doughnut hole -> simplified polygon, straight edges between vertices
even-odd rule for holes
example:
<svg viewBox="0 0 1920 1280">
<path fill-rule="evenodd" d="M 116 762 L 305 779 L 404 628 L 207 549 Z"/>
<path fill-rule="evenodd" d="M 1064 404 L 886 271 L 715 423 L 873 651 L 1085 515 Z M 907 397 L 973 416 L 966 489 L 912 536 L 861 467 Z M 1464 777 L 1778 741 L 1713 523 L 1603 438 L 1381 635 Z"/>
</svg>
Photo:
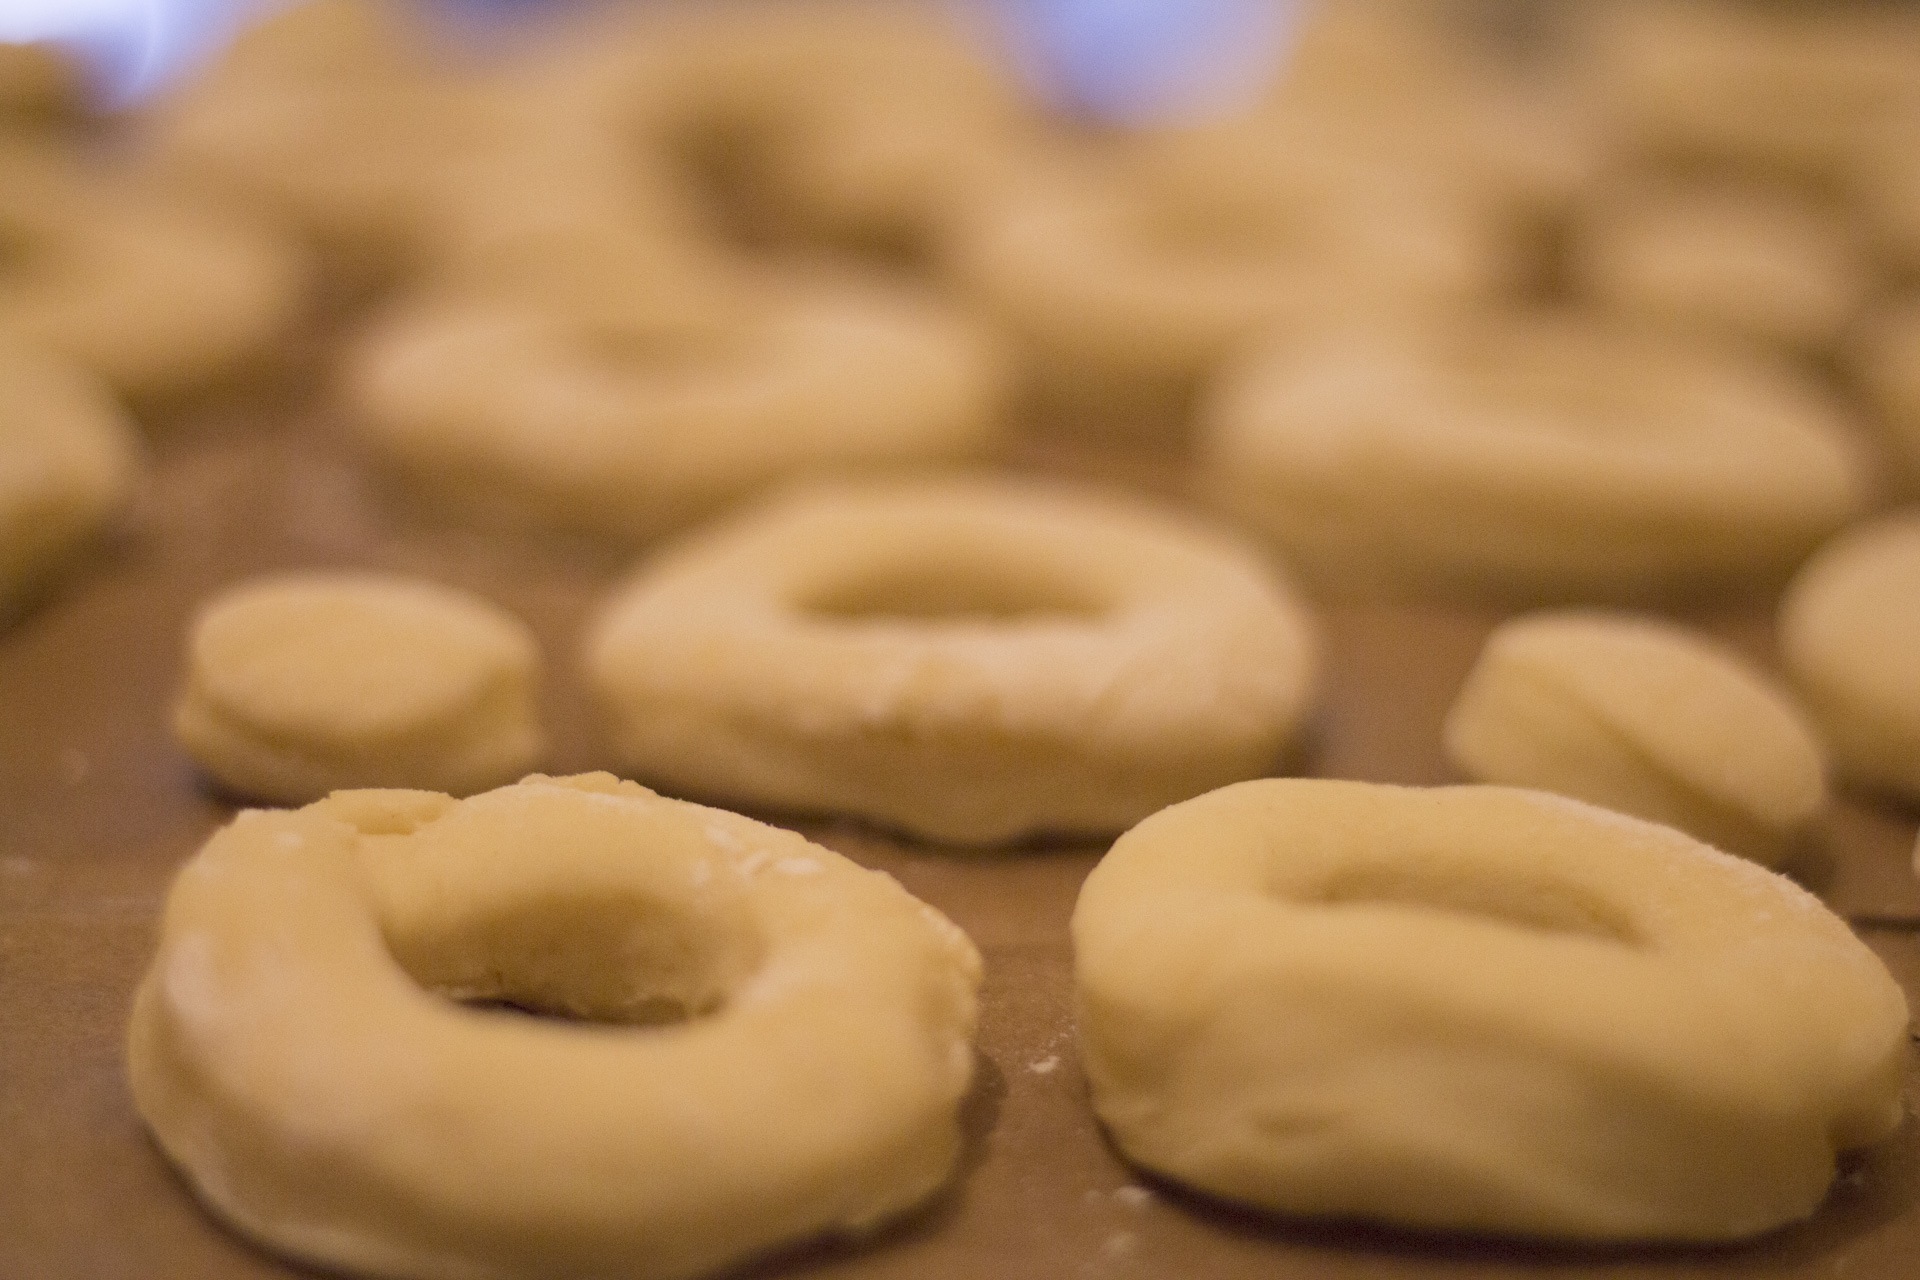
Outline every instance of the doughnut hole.
<svg viewBox="0 0 1920 1280">
<path fill-rule="evenodd" d="M 906 562 L 868 564 L 804 594 L 797 604 L 802 614 L 837 623 L 999 624 L 1097 620 L 1112 610 L 1112 601 L 1061 567 L 1008 557 L 946 556 Z"/>
<path fill-rule="evenodd" d="M 1636 948 L 1645 942 L 1626 915 L 1613 904 L 1577 886 L 1537 879 L 1489 878 L 1456 866 L 1425 866 L 1355 866 L 1341 870 L 1303 894 L 1286 894 L 1292 901 L 1325 908 L 1388 907 L 1432 911 L 1473 918 L 1530 932 L 1581 936 Z"/>
<path fill-rule="evenodd" d="M 388 939 L 397 961 L 420 986 L 445 998 L 471 1006 L 505 1008 L 548 1017 L 627 1026 L 663 1026 L 687 1023 L 720 1012 L 736 988 L 758 965 L 763 944 L 746 919 L 688 910 L 686 905 L 644 895 L 595 893 L 552 896 L 460 919 L 428 935 Z"/>
</svg>

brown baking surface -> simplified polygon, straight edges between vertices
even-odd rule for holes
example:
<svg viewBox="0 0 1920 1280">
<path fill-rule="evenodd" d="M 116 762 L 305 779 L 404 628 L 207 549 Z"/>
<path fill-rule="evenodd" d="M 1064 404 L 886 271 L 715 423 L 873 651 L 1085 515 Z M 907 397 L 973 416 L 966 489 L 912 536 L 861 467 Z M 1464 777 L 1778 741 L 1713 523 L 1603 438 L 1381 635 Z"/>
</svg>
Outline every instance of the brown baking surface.
<svg viewBox="0 0 1920 1280">
<path fill-rule="evenodd" d="M 595 767 L 592 727 L 569 669 L 573 643 L 594 595 L 614 578 L 620 562 L 586 550 L 399 522 L 322 427 L 296 413 L 249 415 L 293 422 L 273 435 L 208 425 L 156 445 L 157 469 L 137 533 L 0 643 L 0 1280 L 185 1276 L 206 1279 L 309 1274 L 250 1248 L 204 1215 L 145 1138 L 122 1083 L 122 1024 L 170 874 L 233 809 L 204 791 L 165 729 L 183 625 L 195 602 L 216 587 L 265 569 L 319 565 L 374 565 L 414 571 L 480 591 L 522 614 L 540 633 L 550 664 L 547 716 L 556 740 L 552 772 Z M 847 825 L 799 824 L 811 835 L 896 877 L 968 930 L 988 959 L 978 1083 L 968 1109 L 970 1147 L 963 1171 L 937 1205 L 862 1246 L 821 1246 L 750 1268 L 752 1276 L 887 1277 L 1426 1277 L 1456 1275 L 1848 1277 L 1881 1280 L 1920 1276 L 1920 1127 L 1911 1119 L 1894 1140 L 1847 1170 L 1825 1208 L 1808 1224 L 1738 1248 L 1566 1251 L 1496 1242 L 1450 1242 L 1258 1218 L 1187 1197 L 1133 1173 L 1112 1154 L 1091 1117 L 1074 1054 L 1066 920 L 1097 848 L 1048 848 L 984 855 L 913 849 Z M 1439 721 L 1494 615 L 1432 608 L 1344 606 L 1324 614 L 1329 686 L 1307 764 L 1313 774 L 1413 783 L 1450 781 L 1438 750 Z M 1915 999 L 1920 995 L 1920 894 L 1909 867 L 1914 815 L 1845 801 L 1804 876 L 1864 929 Z M 1022 466 L 1168 490 L 1166 467 L 1059 446 L 1026 451 Z M 1758 609 L 1700 618 L 1764 658 L 1768 626 Z"/>
</svg>

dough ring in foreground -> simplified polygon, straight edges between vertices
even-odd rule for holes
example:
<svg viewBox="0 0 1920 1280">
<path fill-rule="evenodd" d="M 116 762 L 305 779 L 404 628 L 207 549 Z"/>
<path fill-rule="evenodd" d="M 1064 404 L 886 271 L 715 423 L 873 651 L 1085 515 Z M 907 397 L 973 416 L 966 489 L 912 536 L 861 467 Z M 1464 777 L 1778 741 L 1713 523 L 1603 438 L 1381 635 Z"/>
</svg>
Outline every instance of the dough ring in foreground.
<svg viewBox="0 0 1920 1280">
<path fill-rule="evenodd" d="M 463 802 L 426 792 L 346 791 L 298 812 L 243 812 L 180 873 L 167 899 L 159 951 L 136 997 L 127 1052 L 135 1103 L 159 1144 L 211 1209 L 251 1238 L 310 1263 L 412 1280 L 602 1276 L 657 1280 L 694 1276 L 819 1232 L 861 1232 L 923 1200 L 946 1180 L 960 1147 L 956 1108 L 970 1081 L 980 959 L 963 933 L 892 881 L 785 831 L 656 795 L 605 775 L 530 780 Z M 499 1002 L 616 1025 L 584 1026 L 454 1003 Z"/>
<path fill-rule="evenodd" d="M 282 574 L 237 586 L 201 607 L 189 635 L 187 684 L 175 711 L 175 732 L 192 757 L 218 782 L 247 797 L 300 805 L 346 787 L 407 786 L 469 794 L 517 779 L 536 763 L 543 749 L 535 701 L 540 653 L 525 625 L 483 598 L 430 582 L 364 571 Z"/>
<path fill-rule="evenodd" d="M 1845 532 L 1807 562 L 1789 586 L 1780 606 L 1778 631 L 1783 663 L 1823 732 L 1839 771 L 1854 782 L 1920 802 L 1920 508 L 1908 507 Z"/>
<path fill-rule="evenodd" d="M 1221 378 L 1202 426 L 1201 486 L 1249 525 L 1269 535 L 1311 575 L 1337 589 L 1456 593 L 1505 599 L 1642 598 L 1776 582 L 1868 500 L 1867 462 L 1825 397 L 1782 371 L 1710 346 L 1541 315 L 1526 319 L 1350 332 L 1254 355 Z"/>
<path fill-rule="evenodd" d="M 66 361 L 0 341 L 0 624 L 7 623 L 130 504 L 142 467 L 142 452 L 135 429 L 102 387 Z"/>
<path fill-rule="evenodd" d="M 986 845 L 1040 832 L 1114 832 L 1167 804 L 1274 768 L 1309 704 L 1315 663 L 1309 619 L 1276 576 L 1239 542 L 1138 503 L 1065 488 L 985 480 L 826 486 L 784 497 L 663 551 L 612 599 L 590 634 L 584 661 L 623 766 L 666 786 L 754 805 L 856 814 L 937 841 Z"/>
<path fill-rule="evenodd" d="M 1787 691 L 1736 653 L 1698 632 L 1648 616 L 1570 609 L 1529 615 L 1504 623 L 1491 634 L 1446 719 L 1444 741 L 1449 762 L 1474 781 L 1549 790 L 1681 829 L 1716 847 L 1776 868 L 1792 857 L 1828 802 L 1822 744 Z"/>
<path fill-rule="evenodd" d="M 531 305 L 482 302 L 400 317 L 365 342 L 351 368 L 347 391 L 366 443 L 418 496 L 484 522 L 553 527 L 637 540 L 686 523 L 775 480 L 798 472 L 912 467 L 980 456 L 999 442 L 1006 374 L 992 337 L 958 314 L 894 289 L 835 286 L 767 290 L 751 317 L 700 333 L 632 333 L 610 323 L 559 318 Z"/>
<path fill-rule="evenodd" d="M 1751 1236 L 1813 1213 L 1827 1192 L 1838 1151 L 1879 1141 L 1900 1124 L 1907 1051 L 1906 1000 L 1879 960 L 1813 897 L 1786 879 L 1653 824 L 1548 794 L 1493 787 L 1415 789 L 1315 780 L 1267 780 L 1236 785 L 1159 813 L 1123 836 L 1085 882 L 1073 919 L 1080 1043 L 1096 1110 L 1130 1160 L 1214 1195 L 1289 1214 L 1364 1219 L 1406 1226 L 1583 1240 L 1720 1240 Z"/>
</svg>

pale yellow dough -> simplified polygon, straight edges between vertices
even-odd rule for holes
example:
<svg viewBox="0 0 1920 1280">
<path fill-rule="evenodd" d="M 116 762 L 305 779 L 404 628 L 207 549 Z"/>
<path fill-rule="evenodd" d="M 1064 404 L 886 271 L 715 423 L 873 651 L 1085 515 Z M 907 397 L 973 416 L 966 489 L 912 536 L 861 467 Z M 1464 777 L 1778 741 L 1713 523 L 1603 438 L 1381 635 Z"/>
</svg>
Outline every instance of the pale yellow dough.
<svg viewBox="0 0 1920 1280">
<path fill-rule="evenodd" d="M 1573 1240 L 1717 1240 L 1749 1237 L 1813 1213 L 1828 1191 L 1837 1152 L 1882 1140 L 1900 1123 L 1908 1048 L 1906 1004 L 1898 984 L 1844 923 L 1791 881 L 1663 827 L 1549 794 L 1485 786 L 1422 790 L 1316 779 L 1241 783 L 1159 813 L 1125 835 L 1086 880 L 1073 918 L 1079 1035 L 1095 1108 L 1123 1152 L 1140 1166 L 1211 1194 L 1286 1214 Z"/>
<path fill-rule="evenodd" d="M 245 811 L 185 866 L 168 896 L 158 953 L 136 996 L 127 1048 L 135 1104 L 162 1149 L 213 1212 L 270 1249 L 330 1268 L 415 1280 L 543 1280 L 562 1275 L 671 1280 L 707 1273 L 807 1235 L 863 1232 L 925 1199 L 949 1177 L 960 1145 L 956 1111 L 970 1079 L 980 959 L 963 933 L 892 881 L 786 831 L 672 800 L 602 774 L 526 781 L 464 802 L 416 791 L 345 791 L 298 812 Z M 458 1001 L 503 1002 L 602 1025 L 561 1022 Z"/>
<path fill-rule="evenodd" d="M 1827 803 L 1824 752 L 1789 693 L 1730 649 L 1690 629 L 1645 616 L 1567 610 L 1530 615 L 1505 623 L 1492 634 L 1447 717 L 1443 739 L 1449 761 L 1471 780 L 1549 790 L 1679 828 L 1717 847 L 1775 868 L 1791 857 Z"/>
<path fill-rule="evenodd" d="M 818 281 L 763 288 L 743 307 L 702 306 L 697 325 L 634 323 L 564 313 L 538 301 L 489 299 L 432 306 L 397 317 L 365 338 L 349 363 L 347 396 L 366 446 L 422 500 L 478 522 L 564 529 L 636 541 L 681 526 L 785 477 L 807 473 L 899 470 L 980 457 L 997 446 L 1004 432 L 1005 369 L 992 333 L 929 297 L 863 283 Z"/>
<path fill-rule="evenodd" d="M 142 468 L 142 453 L 135 430 L 103 386 L 67 362 L 45 352 L 0 341 L 0 624 L 10 620 L 125 511 L 132 499 Z"/>
<path fill-rule="evenodd" d="M 1772 585 L 1869 500 L 1868 463 L 1833 402 L 1792 370 L 1662 333 L 1638 333 L 1561 314 L 1465 317 L 1414 327 L 1363 327 L 1255 351 L 1221 373 L 1202 416 L 1199 487 L 1333 590 L 1427 592 L 1526 600 L 1631 599 Z"/>
<path fill-rule="evenodd" d="M 1849 229 L 1838 216 L 1786 190 L 1754 184 L 1696 182 L 1685 186 L 1628 188 L 1603 194 L 1580 218 L 1568 252 L 1573 286 L 1581 295 L 1629 321 L 1663 326 L 1685 333 L 1736 338 L 1805 352 L 1830 350 L 1862 305 L 1875 281 Z"/>
<path fill-rule="evenodd" d="M 1790 584 L 1779 611 L 1779 640 L 1784 664 L 1826 738 L 1839 773 L 1856 783 L 1920 801 L 1920 508 L 1909 507 L 1846 532 L 1811 558 Z"/>
<path fill-rule="evenodd" d="M 583 665 L 605 713 L 615 759 L 636 775 L 686 792 L 760 806 L 854 814 L 936 841 L 987 845 L 1041 832 L 1112 832 L 1176 800 L 1277 767 L 1310 702 L 1316 663 L 1309 619 L 1283 583 L 1237 540 L 1131 500 L 1015 481 L 952 480 L 820 487 L 775 500 L 663 550 L 607 603 L 588 636 Z"/>
<path fill-rule="evenodd" d="M 175 709 L 175 734 L 208 775 L 241 795 L 282 803 L 306 803 L 342 787 L 416 786 L 466 794 L 515 779 L 535 764 L 543 748 L 535 703 L 539 656 L 532 635 L 522 623 L 483 599 L 438 584 L 375 573 L 324 572 L 275 576 L 241 585 L 204 604 L 190 629 L 186 686 Z"/>
</svg>

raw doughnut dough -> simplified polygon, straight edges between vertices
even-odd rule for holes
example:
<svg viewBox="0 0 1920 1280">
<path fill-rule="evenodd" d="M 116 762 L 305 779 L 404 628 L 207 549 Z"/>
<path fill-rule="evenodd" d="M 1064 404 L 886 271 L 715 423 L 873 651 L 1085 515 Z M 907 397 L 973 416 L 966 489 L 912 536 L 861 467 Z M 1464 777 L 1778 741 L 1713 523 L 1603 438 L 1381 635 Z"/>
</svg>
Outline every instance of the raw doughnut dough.
<svg viewBox="0 0 1920 1280">
<path fill-rule="evenodd" d="M 1574 290 L 1630 321 L 1654 323 L 1696 333 L 1730 336 L 1806 352 L 1830 349 L 1861 306 L 1872 283 L 1867 267 L 1841 220 L 1786 191 L 1761 186 L 1696 183 L 1685 186 L 1620 190 L 1602 196 L 1580 221 L 1569 250 Z"/>
<path fill-rule="evenodd" d="M 608 718 L 614 752 L 627 770 L 674 788 L 760 806 L 856 814 L 934 841 L 986 845 L 1040 832 L 1113 832 L 1166 804 L 1276 767 L 1310 700 L 1315 653 L 1308 619 L 1282 583 L 1238 542 L 1131 501 L 1017 482 L 980 480 L 823 487 L 788 495 L 664 549 L 610 600 L 588 636 L 584 666 Z"/>
<path fill-rule="evenodd" d="M 0 625 L 10 620 L 130 504 L 142 468 L 141 449 L 133 427 L 98 382 L 54 356 L 0 341 Z"/>
<path fill-rule="evenodd" d="M 1458 317 L 1442 326 L 1361 329 L 1255 352 L 1221 374 L 1202 417 L 1199 468 L 1202 489 L 1248 524 L 1271 537 L 1311 575 L 1340 590 L 1437 591 L 1522 599 L 1639 598 L 1781 580 L 1815 545 L 1865 505 L 1867 465 L 1831 403 L 1786 370 L 1662 334 L 1639 334 L 1576 319 L 1537 315 L 1506 320 Z"/>
<path fill-rule="evenodd" d="M 298 320 L 307 296 L 308 264 L 298 253 L 244 219 L 168 192 L 97 177 L 65 153 L 0 142 L 0 335 L 15 335 L 59 351 L 105 378 L 122 397 L 146 403 L 178 400 L 239 376 L 263 361 Z"/>
<path fill-rule="evenodd" d="M 1721 1240 L 1752 1236 L 1811 1214 L 1826 1195 L 1838 1151 L 1880 1141 L 1901 1123 L 1908 1009 L 1899 986 L 1842 921 L 1788 879 L 1700 844 L 1677 831 L 1544 793 L 1483 786 L 1424 790 L 1316 780 L 1267 780 L 1232 786 L 1157 814 L 1123 836 L 1085 882 L 1073 919 L 1080 1044 L 1095 1107 L 1124 1154 L 1144 1167 L 1211 1194 L 1288 1214 L 1363 1219 L 1414 1227 L 1584 1240 Z"/>
<path fill-rule="evenodd" d="M 766 287 L 752 304 L 710 328 L 621 324 L 599 317 L 568 318 L 540 305 L 490 300 L 445 305 L 403 315 L 366 338 L 349 370 L 348 393 L 364 441 L 416 494 L 436 505 L 484 522 L 567 529 L 637 540 L 682 525 L 777 479 L 799 472 L 897 469 L 979 456 L 997 444 L 1003 430 L 1004 366 L 990 332 L 933 301 L 887 287 L 821 282 Z"/>
<path fill-rule="evenodd" d="M 168 897 L 158 954 L 136 998 L 127 1053 L 136 1106 L 162 1148 L 210 1209 L 255 1241 L 322 1266 L 416 1280 L 543 1280 L 560 1275 L 672 1280 L 706 1273 L 815 1233 L 861 1233 L 925 1199 L 949 1177 L 959 1148 L 957 1105 L 969 1085 L 980 959 L 963 933 L 892 881 L 783 830 L 665 798 L 604 775 L 528 781 L 460 803 L 426 792 L 346 791 L 298 812 L 245 811 L 182 870 Z M 484 1000 L 620 1026 L 585 1027 L 455 1003 Z"/>
<path fill-rule="evenodd" d="M 1803 181 L 1828 182 L 1842 176 L 1859 139 L 1908 97 L 1920 76 L 1920 27 L 1901 6 L 1865 4 L 1821 5 L 1761 5 L 1725 0 L 1629 0 L 1581 7 L 1592 57 L 1591 85 L 1611 105 L 1622 151 L 1684 166 L 1737 167 Z"/>
<path fill-rule="evenodd" d="M 374 573 L 285 574 L 243 584 L 204 605 L 190 629 L 187 683 L 175 712 L 175 732 L 192 757 L 217 781 L 242 795 L 283 803 L 306 803 L 337 789 L 360 786 L 414 786 L 466 794 L 515 779 L 534 765 L 543 749 L 535 704 L 539 654 L 527 627 L 486 600 L 433 583 Z"/>
<path fill-rule="evenodd" d="M 1533 614 L 1505 623 L 1492 634 L 1446 719 L 1444 742 L 1449 761 L 1472 780 L 1549 790 L 1679 828 L 1714 846 L 1775 868 L 1788 859 L 1827 803 L 1823 749 L 1789 694 L 1735 653 L 1700 633 L 1650 617 L 1580 611 Z"/>
<path fill-rule="evenodd" d="M 1183 421 L 1196 385 L 1237 345 L 1268 330 L 1289 338 L 1317 331 L 1333 316 L 1455 307 L 1489 292 L 1501 269 L 1482 229 L 1426 185 L 1381 165 L 1352 165 L 1322 154 L 1298 153 L 1255 129 L 1222 129 L 1161 141 L 1125 165 L 1032 167 L 963 204 L 951 217 L 942 251 L 954 284 L 1019 341 L 1043 416 L 1052 422 L 1096 428 L 1102 435 L 1163 433 Z"/>
<path fill-rule="evenodd" d="M 1812 558 L 1792 581 L 1781 604 L 1778 635 L 1784 664 L 1825 736 L 1839 771 L 1856 783 L 1920 801 L 1920 508 L 1909 508 L 1846 532 Z"/>
</svg>

